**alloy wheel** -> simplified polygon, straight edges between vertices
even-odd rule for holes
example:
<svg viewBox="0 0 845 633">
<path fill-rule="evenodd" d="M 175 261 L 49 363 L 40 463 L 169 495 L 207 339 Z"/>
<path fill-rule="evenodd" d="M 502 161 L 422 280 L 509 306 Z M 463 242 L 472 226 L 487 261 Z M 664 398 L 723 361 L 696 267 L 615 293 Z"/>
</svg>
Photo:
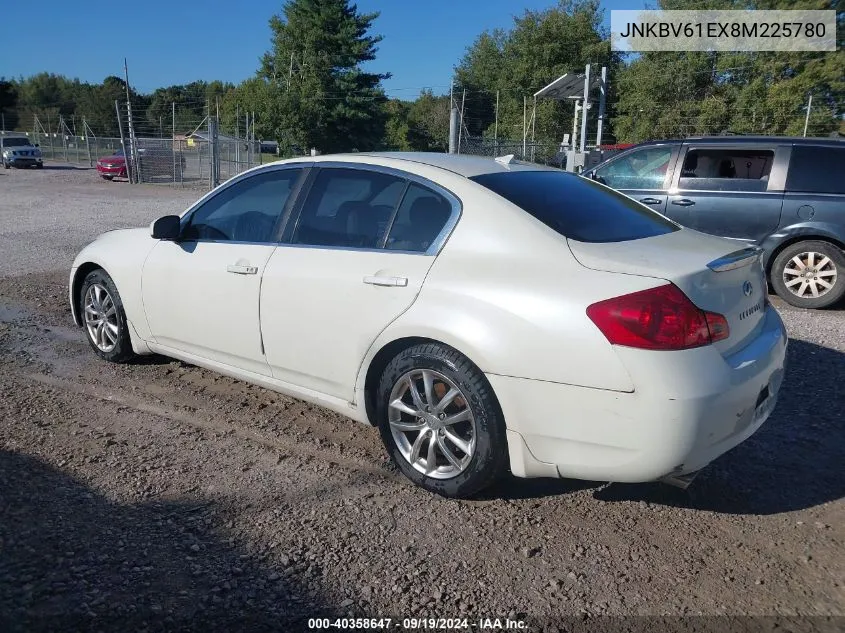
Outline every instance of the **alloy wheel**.
<svg viewBox="0 0 845 633">
<path fill-rule="evenodd" d="M 113 299 L 107 289 L 98 282 L 90 286 L 85 294 L 84 305 L 84 319 L 88 334 L 91 340 L 101 352 L 108 353 L 115 349 L 118 340 L 119 328 L 116 307 Z"/>
<path fill-rule="evenodd" d="M 823 296 L 832 290 L 836 283 L 838 275 L 837 267 L 830 257 L 818 252 L 809 251 L 795 255 L 786 265 L 783 270 L 783 280 L 786 287 L 792 294 L 802 298 L 815 298 Z"/>
<path fill-rule="evenodd" d="M 459 387 L 451 380 L 440 372 L 429 369 L 418 369 L 406 373 L 397 380 L 389 396 L 388 409 L 388 421 L 392 436 L 401 454 L 416 471 L 435 479 L 450 479 L 460 474 L 467 468 L 473 457 L 476 445 L 476 423 L 468 402 Z"/>
</svg>

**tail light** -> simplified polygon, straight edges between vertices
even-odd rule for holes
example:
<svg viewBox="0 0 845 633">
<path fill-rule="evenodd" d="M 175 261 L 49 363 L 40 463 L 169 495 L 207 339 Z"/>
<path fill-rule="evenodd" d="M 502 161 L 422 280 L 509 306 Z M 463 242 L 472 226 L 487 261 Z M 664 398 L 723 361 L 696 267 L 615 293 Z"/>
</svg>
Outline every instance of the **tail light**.
<svg viewBox="0 0 845 633">
<path fill-rule="evenodd" d="M 682 291 L 672 284 L 658 287 L 591 304 L 587 309 L 587 315 L 603 333 L 611 344 L 650 350 L 681 350 L 704 346 L 728 338 L 729 328 L 726 318 L 720 314 L 704 311 L 694 305 Z"/>
</svg>

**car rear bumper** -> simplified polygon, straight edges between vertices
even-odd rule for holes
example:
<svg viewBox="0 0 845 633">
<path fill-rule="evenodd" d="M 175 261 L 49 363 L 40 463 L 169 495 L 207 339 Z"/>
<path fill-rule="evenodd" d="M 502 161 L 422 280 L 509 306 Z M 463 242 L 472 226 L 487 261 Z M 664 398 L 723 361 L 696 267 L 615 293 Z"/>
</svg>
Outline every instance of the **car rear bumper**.
<svg viewBox="0 0 845 633">
<path fill-rule="evenodd" d="M 762 330 L 747 346 L 728 357 L 722 357 L 712 346 L 678 352 L 647 352 L 625 348 L 616 349 L 637 385 L 635 392 L 625 393 L 488 374 L 507 421 L 512 472 L 519 476 L 553 476 L 605 481 L 642 482 L 695 472 L 751 436 L 772 413 L 782 380 L 787 342 L 786 332 L 777 312 L 769 307 Z"/>
</svg>

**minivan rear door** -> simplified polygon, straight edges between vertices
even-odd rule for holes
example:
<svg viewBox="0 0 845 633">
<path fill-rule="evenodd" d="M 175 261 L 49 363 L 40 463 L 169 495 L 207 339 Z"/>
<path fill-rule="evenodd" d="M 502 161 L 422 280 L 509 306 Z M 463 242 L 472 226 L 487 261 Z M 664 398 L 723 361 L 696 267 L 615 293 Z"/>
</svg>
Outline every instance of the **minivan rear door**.
<svg viewBox="0 0 845 633">
<path fill-rule="evenodd" d="M 668 194 L 667 216 L 685 226 L 710 234 L 756 243 L 761 242 L 778 227 L 782 208 L 787 167 L 791 149 L 790 145 L 737 143 L 703 144 L 690 143 L 683 146 Z"/>
</svg>

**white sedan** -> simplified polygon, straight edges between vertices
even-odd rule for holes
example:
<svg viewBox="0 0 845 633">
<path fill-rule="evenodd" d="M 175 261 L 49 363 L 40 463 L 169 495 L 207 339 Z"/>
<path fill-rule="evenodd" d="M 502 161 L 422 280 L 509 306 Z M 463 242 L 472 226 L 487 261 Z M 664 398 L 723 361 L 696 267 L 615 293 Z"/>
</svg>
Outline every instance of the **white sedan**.
<svg viewBox="0 0 845 633">
<path fill-rule="evenodd" d="M 394 462 L 416 484 L 445 496 L 468 497 L 492 483 L 506 468 L 519 477 L 564 477 L 623 482 L 663 480 L 684 485 L 698 470 L 754 433 L 772 412 L 782 379 L 787 339 L 781 319 L 770 303 L 757 249 L 685 229 L 627 197 L 579 176 L 511 160 L 436 154 L 361 154 L 285 160 L 245 172 L 209 193 L 180 216 L 162 216 L 150 228 L 113 231 L 99 237 L 77 256 L 70 275 L 70 301 L 75 319 L 100 357 L 119 363 L 150 352 L 166 355 L 311 402 L 377 427 Z"/>
</svg>

